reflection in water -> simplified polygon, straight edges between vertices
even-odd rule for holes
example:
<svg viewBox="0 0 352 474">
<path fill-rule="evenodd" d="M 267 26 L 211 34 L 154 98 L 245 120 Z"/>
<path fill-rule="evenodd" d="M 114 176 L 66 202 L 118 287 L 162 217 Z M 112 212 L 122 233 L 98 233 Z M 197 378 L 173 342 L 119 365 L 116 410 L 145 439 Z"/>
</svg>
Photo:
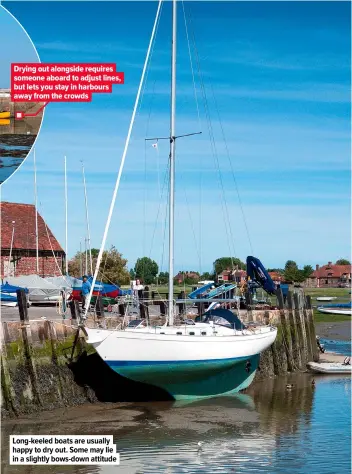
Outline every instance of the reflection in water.
<svg viewBox="0 0 352 474">
<path fill-rule="evenodd" d="M 192 403 L 178 402 L 99 404 L 52 411 L 42 414 L 40 422 L 33 416 L 20 421 L 3 423 L 2 463 L 8 456 L 8 434 L 113 434 L 121 459 L 121 467 L 74 466 L 10 467 L 5 470 L 9 474 L 20 472 L 26 474 L 39 472 L 48 473 L 98 473 L 102 474 L 123 473 L 245 473 L 249 472 L 277 474 L 285 473 L 304 474 L 309 473 L 330 474 L 334 473 L 345 474 L 350 473 L 350 413 L 351 379 L 335 376 L 315 377 L 315 386 L 309 373 L 277 379 L 269 379 L 251 388 L 249 393 L 226 398 L 211 399 Z M 293 388 L 287 389 L 289 383 Z"/>
</svg>

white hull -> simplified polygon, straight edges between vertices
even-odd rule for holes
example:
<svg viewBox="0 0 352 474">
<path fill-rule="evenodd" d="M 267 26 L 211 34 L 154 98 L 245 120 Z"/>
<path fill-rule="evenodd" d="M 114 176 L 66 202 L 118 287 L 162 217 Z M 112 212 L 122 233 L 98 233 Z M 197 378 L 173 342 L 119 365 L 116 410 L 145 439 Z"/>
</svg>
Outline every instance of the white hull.
<svg viewBox="0 0 352 474">
<path fill-rule="evenodd" d="M 307 364 L 308 368 L 314 372 L 318 373 L 329 374 L 351 374 L 352 370 L 352 366 L 350 365 L 344 365 L 340 363 L 319 363 L 311 362 Z"/>
<path fill-rule="evenodd" d="M 189 326 L 130 329 L 120 331 L 84 328 L 88 336 L 88 343 L 92 344 L 100 356 L 116 373 L 136 382 L 141 382 L 161 388 L 177 399 L 201 398 L 231 394 L 248 387 L 254 378 L 259 361 L 259 355 L 273 343 L 277 334 L 277 329 L 264 327 L 254 332 L 247 330 L 242 331 L 201 323 Z"/>
<path fill-rule="evenodd" d="M 321 313 L 331 314 L 340 315 L 347 315 L 351 316 L 352 314 L 352 309 L 333 309 L 321 307 L 318 307 L 317 310 Z"/>
<path fill-rule="evenodd" d="M 317 297 L 316 300 L 319 301 L 331 301 L 337 299 L 337 297 Z"/>
<path fill-rule="evenodd" d="M 160 334 L 161 328 L 156 332 L 148 331 L 144 329 L 126 330 L 121 331 L 100 329 L 93 329 L 85 328 L 89 338 L 87 342 L 93 345 L 103 360 L 138 361 L 174 361 L 195 360 L 193 361 L 227 359 L 239 357 L 246 357 L 260 353 L 272 344 L 276 338 L 277 328 L 263 328 L 261 332 L 254 333 L 248 330 L 246 335 L 241 331 L 227 330 L 229 335 L 189 335 L 189 333 L 195 331 L 194 326 L 188 326 L 184 335 L 168 334 Z M 200 323 L 197 327 L 208 329 L 209 325 Z M 182 331 L 183 327 L 178 329 Z"/>
</svg>

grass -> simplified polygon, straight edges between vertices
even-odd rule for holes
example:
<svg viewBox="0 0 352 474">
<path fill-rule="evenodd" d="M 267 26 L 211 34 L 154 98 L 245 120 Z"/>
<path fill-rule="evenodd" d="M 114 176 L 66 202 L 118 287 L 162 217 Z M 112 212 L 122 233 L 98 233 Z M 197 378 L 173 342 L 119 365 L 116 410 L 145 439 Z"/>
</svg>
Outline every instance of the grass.
<svg viewBox="0 0 352 474">
<path fill-rule="evenodd" d="M 338 322 L 351 321 L 351 316 L 345 315 L 336 315 L 320 313 L 315 308 L 314 311 L 314 322 L 317 323 L 323 323 Z"/>
</svg>

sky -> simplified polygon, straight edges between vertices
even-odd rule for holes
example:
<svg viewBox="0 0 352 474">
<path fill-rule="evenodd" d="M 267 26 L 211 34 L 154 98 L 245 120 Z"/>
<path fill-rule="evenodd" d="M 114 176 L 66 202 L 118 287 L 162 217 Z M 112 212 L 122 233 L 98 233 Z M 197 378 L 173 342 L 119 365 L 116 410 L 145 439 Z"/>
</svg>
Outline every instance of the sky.
<svg viewBox="0 0 352 474">
<path fill-rule="evenodd" d="M 38 62 L 38 56 L 34 46 L 26 32 L 15 18 L 7 11 L 3 8 L 0 7 L 0 28 L 2 40 L 1 54 L 0 83 L 0 88 L 10 88 L 10 66 L 12 62 Z"/>
<path fill-rule="evenodd" d="M 283 267 L 287 259 L 295 260 L 299 265 L 327 263 L 350 255 L 350 7 L 348 2 L 198 2 L 184 2 L 194 76 L 193 80 L 182 3 L 178 7 L 178 30 L 176 135 L 199 132 L 203 134 L 177 139 L 176 181 L 175 270 L 210 271 L 215 258 L 232 255 L 245 260 L 247 255 L 255 255 L 268 267 Z M 157 7 L 157 2 L 49 2 L 2 2 L 24 26 L 33 41 L 42 62 L 114 62 L 125 75 L 125 84 L 114 86 L 113 94 L 95 94 L 91 103 L 54 103 L 47 105 L 36 147 L 39 210 L 60 243 L 65 247 L 64 154 L 68 164 L 68 254 L 71 258 L 84 244 L 86 233 L 84 194 L 81 169 L 83 160 L 86 174 L 92 247 L 100 247 L 109 207 Z M 167 270 L 166 188 L 164 184 L 169 150 L 168 140 L 159 140 L 157 150 L 144 138 L 169 136 L 171 3 L 164 3 L 146 84 L 136 119 L 106 247 L 114 245 L 133 266 L 138 257 L 147 256 L 154 259 L 162 271 Z M 3 201 L 34 203 L 33 158 L 31 153 L 18 171 L 1 187 Z M 206 98 L 201 94 L 203 80 Z"/>
</svg>

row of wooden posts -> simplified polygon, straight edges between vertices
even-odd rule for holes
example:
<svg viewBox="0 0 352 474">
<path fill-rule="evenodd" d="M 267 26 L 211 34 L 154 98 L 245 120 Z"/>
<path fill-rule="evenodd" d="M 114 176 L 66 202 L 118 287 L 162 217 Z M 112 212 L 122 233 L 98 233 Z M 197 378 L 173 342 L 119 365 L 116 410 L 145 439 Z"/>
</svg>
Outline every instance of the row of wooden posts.
<svg viewBox="0 0 352 474">
<path fill-rule="evenodd" d="M 149 306 L 154 305 L 159 306 L 161 315 L 164 316 L 167 314 L 167 309 L 168 293 L 161 294 L 160 292 L 150 291 L 148 286 L 146 286 L 139 301 L 139 309 L 141 318 L 149 318 Z M 275 293 L 277 300 L 277 305 L 279 309 L 290 308 L 303 308 L 312 309 L 311 297 L 301 294 L 288 292 L 287 297 L 284 297 L 281 289 L 277 289 Z M 25 290 L 21 289 L 17 291 L 17 297 L 20 317 L 21 321 L 28 321 L 28 310 Z M 79 301 L 70 301 L 69 306 L 72 319 L 79 319 L 81 312 Z M 94 306 L 97 317 L 104 317 L 104 308 L 102 295 L 97 295 Z M 195 298 L 194 302 L 198 310 L 198 314 L 202 314 L 209 304 L 204 302 L 198 302 Z M 247 292 L 245 295 L 245 301 L 248 308 L 252 308 L 253 302 L 251 293 Z M 124 316 L 126 312 L 126 303 L 120 303 L 118 306 L 120 316 Z M 184 314 L 186 310 L 186 305 L 183 301 L 177 304 L 179 310 L 179 314 Z M 186 300 L 186 293 L 182 290 L 178 295 L 178 300 Z M 234 294 L 233 290 L 222 296 L 227 299 L 233 298 Z M 166 298 L 159 299 L 162 294 Z"/>
</svg>

